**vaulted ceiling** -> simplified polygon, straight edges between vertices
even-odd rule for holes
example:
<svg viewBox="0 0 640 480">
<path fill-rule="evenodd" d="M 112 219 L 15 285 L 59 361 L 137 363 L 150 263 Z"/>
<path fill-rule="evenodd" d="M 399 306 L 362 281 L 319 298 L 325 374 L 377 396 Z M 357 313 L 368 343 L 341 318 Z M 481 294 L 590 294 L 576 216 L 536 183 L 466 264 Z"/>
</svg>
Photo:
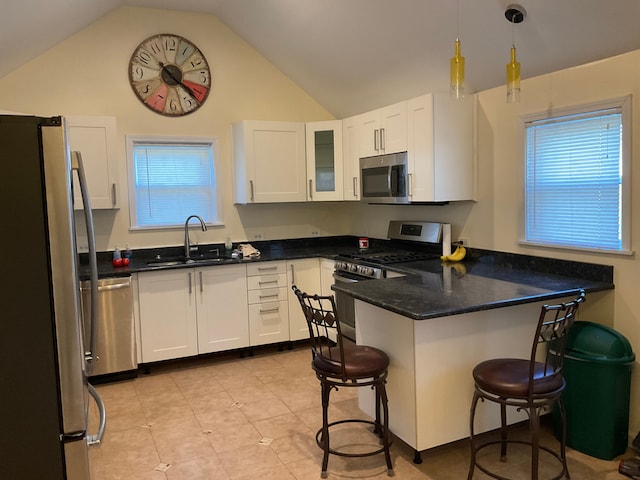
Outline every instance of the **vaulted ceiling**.
<svg viewBox="0 0 640 480">
<path fill-rule="evenodd" d="M 215 15 L 336 116 L 340 118 L 429 92 L 448 91 L 449 59 L 453 55 L 455 37 L 459 35 L 466 60 L 467 91 L 480 91 L 505 84 L 505 67 L 514 35 L 524 78 L 590 62 L 640 48 L 640 0 L 522 0 L 518 2 L 527 12 L 525 22 L 514 26 L 506 20 L 504 13 L 511 0 L 179 0 L 9 0 L 4 3 L 0 17 L 0 78 L 83 28 L 111 10 L 126 5 L 209 13 Z"/>
</svg>

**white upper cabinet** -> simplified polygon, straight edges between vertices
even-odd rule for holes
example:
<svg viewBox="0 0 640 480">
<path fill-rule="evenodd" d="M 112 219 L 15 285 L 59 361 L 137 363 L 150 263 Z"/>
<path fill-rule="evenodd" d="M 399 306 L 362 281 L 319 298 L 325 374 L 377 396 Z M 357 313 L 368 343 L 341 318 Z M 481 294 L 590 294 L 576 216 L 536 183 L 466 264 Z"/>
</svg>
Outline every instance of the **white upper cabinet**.
<svg viewBox="0 0 640 480">
<path fill-rule="evenodd" d="M 119 209 L 117 162 L 116 121 L 115 117 L 70 116 L 66 117 L 67 133 L 70 150 L 80 152 L 85 169 L 92 209 Z M 76 175 L 74 175 L 74 209 L 82 209 L 83 205 Z"/>
<path fill-rule="evenodd" d="M 303 202 L 307 200 L 305 151 L 305 124 L 296 122 L 243 121 L 233 125 L 233 149 L 235 181 L 234 201 L 241 204 L 287 202 Z"/>
<path fill-rule="evenodd" d="M 358 131 L 359 157 L 365 157 L 391 153 L 403 152 L 407 150 L 407 102 L 403 101 L 392 105 L 359 115 Z"/>
<path fill-rule="evenodd" d="M 342 121 L 343 129 L 343 149 L 344 177 L 343 199 L 347 201 L 356 201 L 360 200 L 360 181 L 359 158 L 358 127 L 360 116 L 353 116 Z"/>
<path fill-rule="evenodd" d="M 428 94 L 408 101 L 408 167 L 409 197 L 411 202 L 429 202 L 471 200 L 474 198 L 474 183 L 473 112 L 474 96 L 469 96 L 456 100 L 451 100 L 448 94 Z"/>
<path fill-rule="evenodd" d="M 306 167 L 308 183 L 307 200 L 312 201 L 337 200 L 343 200 L 343 129 L 341 120 L 310 122 L 305 124 L 306 136 Z"/>
</svg>

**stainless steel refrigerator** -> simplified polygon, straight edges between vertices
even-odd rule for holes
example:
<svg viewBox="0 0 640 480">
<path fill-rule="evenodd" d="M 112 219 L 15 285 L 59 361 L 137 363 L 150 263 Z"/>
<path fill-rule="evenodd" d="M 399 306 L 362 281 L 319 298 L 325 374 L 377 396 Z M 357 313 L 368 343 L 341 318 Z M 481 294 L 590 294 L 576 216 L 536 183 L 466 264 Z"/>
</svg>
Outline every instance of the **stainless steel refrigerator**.
<svg viewBox="0 0 640 480">
<path fill-rule="evenodd" d="M 83 330 L 72 190 L 72 175 L 78 175 L 82 185 L 86 186 L 80 153 L 69 151 L 63 117 L 0 116 L 0 186 L 2 233 L 0 269 L 4 278 L 0 307 L 0 466 L 2 479 L 86 480 L 90 478 L 88 446 L 100 443 L 105 425 L 104 405 L 87 379 L 91 366 L 91 345 L 83 345 Z M 92 217 L 87 189 L 82 188 L 91 270 L 92 289 L 97 299 L 97 274 Z M 94 434 L 88 433 L 88 406 L 91 398 L 97 402 L 100 421 Z M 93 312 L 94 322 L 89 324 L 88 338 L 96 338 L 97 313 Z"/>
</svg>

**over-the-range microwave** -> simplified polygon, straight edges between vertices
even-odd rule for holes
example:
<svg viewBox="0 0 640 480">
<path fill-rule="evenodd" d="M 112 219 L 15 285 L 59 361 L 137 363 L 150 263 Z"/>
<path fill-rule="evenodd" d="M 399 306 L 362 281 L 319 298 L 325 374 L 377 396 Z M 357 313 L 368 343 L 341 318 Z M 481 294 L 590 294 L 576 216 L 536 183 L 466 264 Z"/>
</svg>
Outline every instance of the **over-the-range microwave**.
<svg viewBox="0 0 640 480">
<path fill-rule="evenodd" d="M 389 154 L 360 158 L 361 197 L 361 201 L 371 203 L 404 204 L 409 203 L 408 190 L 408 175 L 407 152 L 401 152 L 399 153 Z"/>
</svg>

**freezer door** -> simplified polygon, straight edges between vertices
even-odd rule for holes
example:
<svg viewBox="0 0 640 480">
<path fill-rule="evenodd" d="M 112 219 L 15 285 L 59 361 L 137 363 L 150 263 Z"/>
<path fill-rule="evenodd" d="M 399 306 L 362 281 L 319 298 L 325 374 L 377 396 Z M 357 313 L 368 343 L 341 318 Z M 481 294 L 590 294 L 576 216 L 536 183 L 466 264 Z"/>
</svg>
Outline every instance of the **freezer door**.
<svg viewBox="0 0 640 480">
<path fill-rule="evenodd" d="M 42 126 L 42 134 L 47 216 L 49 234 L 52 289 L 54 306 L 56 340 L 58 355 L 60 389 L 64 436 L 74 437 L 86 434 L 88 395 L 82 341 L 82 329 L 78 272 L 73 210 L 71 192 L 71 169 L 70 156 L 63 127 Z"/>
</svg>

